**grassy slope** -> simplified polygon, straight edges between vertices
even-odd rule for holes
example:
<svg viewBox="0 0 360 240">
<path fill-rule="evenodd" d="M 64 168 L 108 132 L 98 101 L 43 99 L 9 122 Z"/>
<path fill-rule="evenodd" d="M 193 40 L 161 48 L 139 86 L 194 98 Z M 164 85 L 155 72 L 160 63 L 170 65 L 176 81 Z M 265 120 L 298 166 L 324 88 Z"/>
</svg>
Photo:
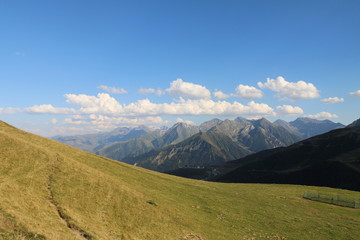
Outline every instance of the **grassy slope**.
<svg viewBox="0 0 360 240">
<path fill-rule="evenodd" d="M 212 239 L 216 240 L 245 239 L 319 239 L 360 239 L 360 211 L 325 204 L 302 199 L 302 195 L 305 190 L 317 190 L 344 194 L 355 197 L 360 197 L 360 193 L 334 189 L 284 185 L 234 184 L 212 183 L 180 178 L 138 168 L 83 152 L 59 143 L 20 131 L 0 122 L 0 239 L 86 239 L 82 234 L 89 239 L 162 239 L 166 240 L 177 239 Z M 146 202 L 153 199 L 157 206 Z"/>
</svg>

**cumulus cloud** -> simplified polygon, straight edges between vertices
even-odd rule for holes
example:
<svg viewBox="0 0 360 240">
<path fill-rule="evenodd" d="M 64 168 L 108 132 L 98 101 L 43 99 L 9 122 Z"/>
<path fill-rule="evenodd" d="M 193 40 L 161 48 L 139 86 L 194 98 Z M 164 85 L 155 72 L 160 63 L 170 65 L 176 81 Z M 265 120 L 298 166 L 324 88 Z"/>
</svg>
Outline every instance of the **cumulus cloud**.
<svg viewBox="0 0 360 240">
<path fill-rule="evenodd" d="M 71 108 L 57 108 L 53 106 L 50 104 L 44 104 L 42 105 L 35 105 L 24 109 L 24 111 L 29 113 L 46 114 L 72 114 L 76 112 L 76 110 Z"/>
<path fill-rule="evenodd" d="M 100 85 L 102 86 L 98 86 L 98 88 L 106 91 L 111 93 L 118 94 L 124 94 L 128 93 L 125 89 L 121 88 L 110 87 L 105 85 Z"/>
<path fill-rule="evenodd" d="M 307 83 L 303 81 L 294 82 L 290 82 L 286 81 L 283 77 L 280 76 L 275 79 L 267 78 L 267 79 L 266 83 L 258 82 L 258 86 L 261 88 L 267 88 L 273 91 L 279 93 L 276 95 L 284 100 L 290 100 L 311 99 L 319 97 L 320 97 L 318 89 L 311 83 Z"/>
<path fill-rule="evenodd" d="M 205 87 L 200 85 L 188 82 L 185 82 L 181 79 L 177 79 L 170 83 L 170 88 L 166 89 L 166 93 L 167 91 L 171 96 L 180 98 L 191 99 L 210 99 L 211 94 L 209 90 Z"/>
<path fill-rule="evenodd" d="M 189 99 L 185 101 L 174 103 L 176 102 L 158 104 L 152 103 L 149 99 L 145 99 L 123 106 L 123 114 L 128 115 L 241 115 L 239 114 L 248 115 L 260 114 L 263 115 L 273 115 L 273 109 L 269 105 L 261 103 L 256 103 L 252 101 L 247 104 L 249 105 L 244 105 L 236 101 L 232 103 L 225 101 L 215 101 L 203 99 L 197 100 L 193 100 Z"/>
<path fill-rule="evenodd" d="M 360 97 L 360 90 L 358 90 L 354 92 L 350 92 L 349 94 L 354 97 Z"/>
<path fill-rule="evenodd" d="M 333 118 L 337 118 L 339 117 L 335 114 L 334 114 L 327 112 L 322 112 L 312 115 L 306 115 L 306 117 L 318 119 L 326 119 Z"/>
<path fill-rule="evenodd" d="M 100 93 L 96 95 L 98 96 L 93 96 L 82 94 L 77 95 L 75 94 L 65 94 L 66 101 L 67 103 L 75 105 L 80 106 L 80 113 L 86 114 L 97 113 L 101 113 L 112 114 L 119 113 L 122 111 L 122 107 L 119 102 L 108 94 L 106 93 Z"/>
<path fill-rule="evenodd" d="M 226 99 L 232 97 L 232 95 L 230 94 L 226 94 L 219 90 L 215 90 L 213 93 L 214 96 L 218 99 Z"/>
<path fill-rule="evenodd" d="M 325 98 L 320 101 L 324 102 L 326 104 L 338 103 L 339 102 L 344 102 L 344 98 L 332 97 L 328 97 L 330 98 Z"/>
<path fill-rule="evenodd" d="M 262 91 L 254 87 L 240 84 L 236 88 L 236 93 L 235 95 L 244 99 L 248 99 L 261 98 L 263 97 L 263 95 Z"/>
<path fill-rule="evenodd" d="M 276 111 L 278 115 L 287 115 L 298 114 L 302 114 L 304 113 L 303 109 L 299 108 L 301 107 L 296 106 L 286 105 L 281 105 L 283 106 L 278 106 L 276 107 L 277 111 Z"/>
<path fill-rule="evenodd" d="M 165 95 L 164 91 L 160 90 L 162 89 L 145 88 L 140 88 L 138 91 L 138 93 L 142 94 L 155 93 L 159 96 L 163 95 L 164 93 Z"/>
</svg>

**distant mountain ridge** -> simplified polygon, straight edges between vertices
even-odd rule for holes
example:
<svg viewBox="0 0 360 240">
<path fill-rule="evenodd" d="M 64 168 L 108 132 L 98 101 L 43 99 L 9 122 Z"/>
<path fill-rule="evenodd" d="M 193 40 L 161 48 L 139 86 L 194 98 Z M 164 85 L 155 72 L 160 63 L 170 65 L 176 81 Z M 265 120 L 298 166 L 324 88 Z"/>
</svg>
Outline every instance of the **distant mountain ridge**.
<svg viewBox="0 0 360 240">
<path fill-rule="evenodd" d="M 129 163 L 133 161 L 129 160 L 123 160 L 125 159 L 137 156 L 148 152 L 154 149 L 169 145 L 178 143 L 192 136 L 200 131 L 199 128 L 185 123 L 177 123 L 170 128 L 166 130 L 161 130 L 150 132 L 128 140 L 115 143 L 104 147 L 95 152 L 96 154 L 107 157 L 117 160 L 122 161 Z"/>
<path fill-rule="evenodd" d="M 264 118 L 255 120 L 250 120 L 240 117 L 233 120 L 221 120 L 216 118 L 205 122 L 198 126 L 193 126 L 182 122 L 178 123 L 167 129 L 152 131 L 146 128 L 132 129 L 126 128 L 104 134 L 90 135 L 72 137 L 54 138 L 57 140 L 79 148 L 94 152 L 99 155 L 158 171 L 167 171 L 185 167 L 205 167 L 214 164 L 221 164 L 225 162 L 243 157 L 249 154 L 278 147 L 290 145 L 305 138 L 305 136 L 310 136 L 337 128 L 344 127 L 344 125 L 326 120 L 322 121 L 306 118 L 299 118 L 289 123 L 282 120 L 278 120 L 273 123 Z"/>
<path fill-rule="evenodd" d="M 168 145 L 137 156 L 123 159 L 124 162 L 150 169 L 158 171 L 166 171 L 179 168 L 188 167 L 202 167 L 211 164 L 218 164 L 223 163 L 229 159 L 235 159 L 240 156 L 244 156 L 252 152 L 241 145 L 231 140 L 231 138 L 221 133 L 217 133 L 210 131 L 209 132 L 196 134 L 185 140 L 173 145 Z"/>
<path fill-rule="evenodd" d="M 193 135 L 189 138 L 176 144 L 167 145 L 136 156 L 130 156 L 123 159 L 121 161 L 158 171 L 169 171 L 177 168 L 190 167 L 204 167 L 213 164 L 225 163 L 226 161 L 233 160 L 264 149 L 274 148 L 280 146 L 286 146 L 300 140 L 300 138 L 290 133 L 285 129 L 272 123 L 265 119 L 253 120 L 238 118 L 234 120 L 212 121 L 217 123 L 206 132 L 202 132 Z"/>
<path fill-rule="evenodd" d="M 360 191 L 360 126 L 349 126 L 347 128 L 337 129 L 331 131 L 299 142 L 289 146 L 272 149 L 253 154 L 231 162 L 219 167 L 219 171 L 223 171 L 224 173 L 214 178 L 215 181 L 228 182 L 269 183 L 298 184 L 325 186 L 355 190 Z"/>
<path fill-rule="evenodd" d="M 296 120 L 289 122 L 289 125 L 293 127 L 300 133 L 302 138 L 304 139 L 324 133 L 334 129 L 346 127 L 343 124 L 339 123 L 335 123 L 329 120 L 320 120 L 302 117 L 303 118 L 297 118 Z"/>
<path fill-rule="evenodd" d="M 149 128 L 145 126 L 139 126 L 133 128 L 125 127 L 121 127 L 117 128 L 112 131 L 108 132 L 103 132 L 99 133 L 82 135 L 70 136 L 58 136 L 51 138 L 55 140 L 77 148 L 83 150 L 87 151 L 92 152 L 114 142 L 125 141 L 129 139 L 134 138 L 143 134 L 153 131 Z"/>
</svg>

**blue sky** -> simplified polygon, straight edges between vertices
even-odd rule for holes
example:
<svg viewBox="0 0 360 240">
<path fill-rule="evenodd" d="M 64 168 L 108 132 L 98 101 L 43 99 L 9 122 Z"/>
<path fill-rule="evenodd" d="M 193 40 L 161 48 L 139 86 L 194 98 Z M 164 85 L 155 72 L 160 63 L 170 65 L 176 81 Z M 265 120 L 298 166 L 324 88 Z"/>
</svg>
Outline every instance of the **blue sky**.
<svg viewBox="0 0 360 240">
<path fill-rule="evenodd" d="M 293 0 L 261 0 L 214 1 L 210 0 L 172 1 L 39 1 L 0 1 L 0 119 L 23 129 L 46 136 L 83 133 L 110 130 L 117 126 L 132 126 L 140 124 L 151 126 L 171 125 L 177 121 L 187 121 L 196 125 L 215 117 L 222 119 L 240 116 L 250 118 L 266 117 L 271 120 L 282 119 L 289 121 L 306 116 L 348 124 L 360 116 L 360 0 L 299 1 Z"/>
</svg>

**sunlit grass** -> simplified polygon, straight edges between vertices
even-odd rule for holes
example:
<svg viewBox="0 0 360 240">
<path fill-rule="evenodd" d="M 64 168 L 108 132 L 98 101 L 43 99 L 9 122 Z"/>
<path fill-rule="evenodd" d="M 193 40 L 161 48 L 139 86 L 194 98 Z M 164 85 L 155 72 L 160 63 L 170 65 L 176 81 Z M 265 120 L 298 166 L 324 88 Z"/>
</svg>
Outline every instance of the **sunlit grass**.
<svg viewBox="0 0 360 240">
<path fill-rule="evenodd" d="M 71 230 L 67 225 L 66 220 L 95 239 L 162 239 L 166 240 L 177 239 L 237 240 L 242 239 L 360 239 L 360 211 L 307 200 L 302 198 L 304 191 L 322 191 L 359 198 L 360 193 L 336 189 L 300 186 L 253 184 L 229 184 L 198 181 L 166 175 L 135 167 L 86 153 L 50 140 L 25 133 L 0 123 L 0 239 L 37 239 L 85 239 L 78 230 Z M 66 216 L 65 220 L 59 216 L 58 209 Z"/>
</svg>

